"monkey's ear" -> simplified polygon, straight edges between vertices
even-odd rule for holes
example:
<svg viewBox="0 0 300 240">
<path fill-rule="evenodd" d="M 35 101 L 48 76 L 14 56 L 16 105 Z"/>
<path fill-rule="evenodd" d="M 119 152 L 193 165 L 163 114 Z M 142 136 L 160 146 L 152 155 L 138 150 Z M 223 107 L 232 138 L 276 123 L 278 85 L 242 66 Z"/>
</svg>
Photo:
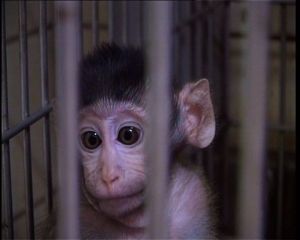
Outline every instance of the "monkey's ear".
<svg viewBox="0 0 300 240">
<path fill-rule="evenodd" d="M 207 79 L 202 79 L 194 83 L 187 83 L 180 92 L 178 98 L 182 120 L 181 122 L 183 125 L 185 135 L 188 142 L 193 145 L 202 148 L 208 146 L 211 142 L 215 134 L 215 121 L 213 108 L 210 96 L 209 83 Z"/>
</svg>

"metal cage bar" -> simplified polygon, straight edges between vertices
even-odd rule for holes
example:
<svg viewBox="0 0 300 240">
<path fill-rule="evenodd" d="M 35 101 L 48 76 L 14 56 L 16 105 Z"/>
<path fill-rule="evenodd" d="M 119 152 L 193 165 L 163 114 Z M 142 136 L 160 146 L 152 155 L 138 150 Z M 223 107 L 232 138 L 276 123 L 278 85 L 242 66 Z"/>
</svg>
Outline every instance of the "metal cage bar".
<svg viewBox="0 0 300 240">
<path fill-rule="evenodd" d="M 78 1 L 79 7 L 78 5 L 79 10 L 78 15 L 78 28 L 79 28 L 78 32 L 78 36 L 77 36 L 79 39 L 79 53 L 80 59 L 82 55 L 83 57 L 84 51 L 84 43 L 83 20 L 83 1 Z"/>
<path fill-rule="evenodd" d="M 38 121 L 53 110 L 51 109 L 53 108 L 51 104 L 47 104 L 42 108 L 34 113 L 31 114 L 27 117 L 22 120 L 22 121 L 12 128 L 10 128 L 4 131 L 2 134 L 1 142 L 3 143 L 7 141 L 12 138 L 25 129 L 29 127 L 33 124 Z"/>
<path fill-rule="evenodd" d="M 192 53 L 191 52 L 191 34 L 192 36 L 191 29 L 191 24 L 187 24 L 184 28 L 180 34 L 181 47 L 179 48 L 181 49 L 180 56 L 180 62 L 181 62 L 179 66 L 180 68 L 180 80 L 183 84 L 191 80 L 191 69 L 192 71 L 191 57 Z M 179 12 L 179 17 L 181 22 L 187 18 L 191 12 L 191 9 L 190 2 L 186 1 L 180 1 L 178 2 Z"/>
<path fill-rule="evenodd" d="M 182 77 L 183 73 L 182 68 L 182 56 L 184 40 L 184 35 L 183 37 L 182 31 L 176 31 L 178 25 L 181 20 L 182 22 L 181 12 L 181 8 L 180 4 L 182 4 L 181 2 L 177 1 L 175 2 L 174 3 L 176 12 L 174 14 L 176 18 L 176 26 L 174 27 L 174 31 L 176 34 L 176 38 L 177 38 L 174 44 L 177 44 L 178 48 L 177 49 L 178 52 L 177 53 L 178 56 L 176 66 L 176 77 L 178 78 L 178 82 L 182 83 L 183 82 Z"/>
<path fill-rule="evenodd" d="M 147 97 L 148 101 L 148 107 L 150 119 L 149 123 L 149 133 L 146 140 L 152 144 L 147 144 L 146 155 L 148 159 L 151 157 L 151 161 L 146 160 L 148 169 L 149 176 L 157 176 L 148 180 L 147 190 L 148 196 L 147 201 L 149 221 L 148 232 L 149 238 L 167 238 L 168 234 L 166 213 L 165 209 L 166 205 L 167 179 L 167 169 L 169 157 L 169 127 L 170 97 L 171 61 L 171 50 L 172 40 L 171 36 L 172 26 L 172 2 L 168 1 L 154 1 L 145 3 L 145 25 L 146 35 L 145 39 L 147 71 L 147 76 L 150 81 L 150 86 L 149 93 Z"/>
<path fill-rule="evenodd" d="M 26 1 L 19 1 L 19 14 L 20 36 L 20 49 L 21 71 L 22 109 L 22 120 L 26 119 L 29 115 L 29 96 L 28 73 L 28 60 L 27 37 L 27 20 Z M 26 206 L 27 226 L 28 236 L 30 239 L 34 239 L 34 218 L 33 193 L 32 178 L 31 147 L 30 130 L 29 126 L 24 129 L 24 137 L 23 141 L 24 147 L 24 157 L 26 192 Z"/>
<path fill-rule="evenodd" d="M 230 187 L 227 179 L 231 178 L 230 173 L 230 159 L 227 148 L 228 136 L 229 128 L 228 117 L 229 119 L 228 112 L 229 107 L 228 100 L 229 102 L 228 84 L 231 78 L 229 75 L 229 65 L 228 61 L 229 57 L 229 36 L 230 34 L 229 23 L 230 5 L 228 0 L 224 4 L 224 8 L 223 13 L 221 17 L 222 27 L 222 31 L 221 35 L 223 36 L 222 42 L 224 43 L 224 47 L 222 50 L 222 57 L 220 66 L 222 70 L 222 75 L 220 75 L 220 95 L 219 102 L 220 116 L 223 125 L 220 130 L 220 143 L 222 144 L 221 149 L 222 147 L 220 160 L 222 163 L 222 176 L 220 180 L 220 183 L 222 186 L 221 194 L 223 203 L 221 211 L 222 219 L 222 227 L 223 232 L 227 230 L 230 226 L 230 222 L 232 221 L 231 212 L 232 210 L 230 206 L 230 193 L 229 191 Z"/>
<path fill-rule="evenodd" d="M 81 22 L 82 8 L 81 2 L 75 1 L 55 1 L 56 19 L 57 23 L 55 32 L 57 53 L 56 54 L 56 89 L 58 101 L 58 147 L 58 174 L 59 180 L 58 205 L 58 238 L 79 238 L 79 165 L 77 155 L 77 122 L 78 100 L 77 92 L 78 86 L 78 64 L 82 53 L 81 48 L 82 44 L 80 35 L 82 26 Z"/>
<path fill-rule="evenodd" d="M 109 42 L 113 42 L 119 44 L 125 44 L 127 41 L 126 30 L 127 26 L 126 7 L 127 4 L 126 1 L 110 1 L 108 2 L 109 12 Z"/>
<path fill-rule="evenodd" d="M 12 239 L 14 238 L 14 229 L 13 214 L 12 193 L 11 174 L 10 151 L 10 147 L 9 140 L 3 142 L 3 159 L 2 164 L 4 171 L 4 188 L 6 195 L 5 199 L 6 213 L 6 218 L 8 230 L 8 237 Z M 2 72 L 2 112 L 3 115 L 2 120 L 3 120 L 2 125 L 2 133 L 8 129 L 9 129 L 9 124 L 8 101 L 8 97 L 7 74 L 7 66 L 6 43 L 6 28 L 5 23 L 6 25 L 5 16 L 5 1 L 1 2 L 2 12 L 2 40 L 1 44 L 2 56 L 1 68 Z"/>
<path fill-rule="evenodd" d="M 217 72 L 214 70 L 215 58 L 213 48 L 214 47 L 213 43 L 214 25 L 214 14 L 213 10 L 209 11 L 208 12 L 208 16 L 205 21 L 207 34 L 206 41 L 206 56 L 204 60 L 202 61 L 207 62 L 207 67 L 206 71 L 210 84 L 212 87 L 216 86 L 215 72 Z M 209 179 L 213 181 L 215 178 L 215 160 L 213 156 L 213 147 L 211 144 L 206 150 L 207 156 L 206 154 L 206 158 L 208 169 L 208 175 Z M 213 9 L 213 7 L 214 3 L 210 1 L 207 1 L 205 6 L 209 9 Z"/>
<path fill-rule="evenodd" d="M 122 21 L 121 21 L 123 33 L 122 34 L 122 43 L 125 44 L 123 45 L 128 44 L 128 12 L 129 14 L 128 9 L 129 11 L 128 6 L 128 2 L 126 1 L 122 1 L 121 10 L 122 11 L 121 13 Z"/>
<path fill-rule="evenodd" d="M 92 3 L 92 28 L 93 40 L 92 44 L 94 48 L 95 47 L 98 45 L 99 37 L 99 10 L 98 8 L 99 2 L 95 0 Z"/>
<path fill-rule="evenodd" d="M 248 2 L 246 4 L 248 15 L 248 19 L 247 36 L 245 44 L 245 59 L 243 63 L 245 68 L 245 78 L 242 79 L 241 86 L 241 102 L 240 106 L 241 112 L 241 159 L 239 163 L 238 213 L 238 237 L 245 238 L 262 238 L 264 230 L 264 212 L 265 174 L 265 143 L 266 121 L 266 90 L 268 63 L 268 46 L 269 42 L 268 38 L 270 2 Z"/>
<path fill-rule="evenodd" d="M 2 108 L 3 119 L 1 140 L 3 145 L 3 157 L 5 216 L 3 224 L 9 238 L 13 238 L 18 233 L 14 231 L 14 222 L 17 218 L 18 213 L 14 213 L 13 204 L 11 180 L 10 157 L 10 140 L 23 130 L 24 132 L 24 153 L 26 172 L 26 202 L 27 230 L 30 238 L 34 238 L 34 215 L 32 190 L 31 165 L 30 126 L 39 120 L 43 120 L 43 144 L 47 178 L 47 204 L 49 214 L 52 210 L 53 206 L 53 202 L 50 142 L 50 127 L 49 117 L 52 107 L 49 101 L 48 91 L 47 30 L 52 29 L 54 25 L 51 23 L 47 23 L 47 3 L 43 2 L 40 3 L 40 27 L 26 30 L 26 4 L 23 0 L 19 5 L 20 11 L 20 32 L 7 37 L 6 36 L 5 23 L 5 0 L 2 4 L 2 42 L 1 46 L 2 50 Z M 215 22 L 209 27 L 206 21 L 210 21 L 210 16 L 215 13 L 215 9 L 224 6 L 224 1 L 217 2 L 207 1 L 179 3 L 179 0 L 172 12 L 177 11 L 182 13 L 181 4 L 191 5 L 198 4 L 201 8 L 188 14 L 189 16 L 176 20 L 176 25 L 173 29 L 173 40 L 178 41 L 175 45 L 175 63 L 180 64 L 174 69 L 179 73 L 175 75 L 188 80 L 192 80 L 186 70 L 190 70 L 192 76 L 209 75 L 209 80 L 215 79 L 217 87 L 216 96 L 218 99 L 218 107 L 222 112 L 220 118 L 226 114 L 226 109 L 223 113 L 224 106 L 227 98 L 225 88 L 228 83 L 229 79 L 221 80 L 222 76 L 216 75 L 212 78 L 211 68 L 215 64 L 220 62 L 222 66 L 213 67 L 221 72 L 226 72 L 229 57 L 226 49 L 216 49 L 225 52 L 223 57 L 221 52 L 222 60 L 218 61 L 215 49 L 215 45 L 220 43 L 216 37 L 209 34 L 210 27 L 215 26 Z M 287 24 L 286 20 L 288 13 L 286 7 L 290 5 L 295 5 L 295 0 L 275 0 L 270 2 L 271 4 L 281 5 L 281 30 L 280 34 L 271 35 L 269 40 L 276 41 L 280 40 L 281 51 L 280 55 L 281 67 L 280 73 L 279 106 L 278 124 L 274 125 L 264 126 L 268 129 L 273 129 L 279 132 L 278 163 L 277 161 L 278 174 L 277 178 L 278 184 L 276 206 L 270 206 L 270 210 L 275 210 L 277 218 L 274 222 L 274 236 L 283 237 L 285 224 L 281 218 L 285 213 L 285 208 L 284 204 L 285 198 L 284 194 L 287 174 L 285 172 L 287 166 L 285 162 L 286 155 L 284 146 L 284 142 L 287 132 L 294 132 L 294 128 L 287 125 L 286 112 L 285 106 L 286 102 L 287 76 L 287 44 L 294 41 L 296 38 L 287 32 Z M 255 178 L 253 174 L 250 179 L 250 173 L 257 172 L 259 181 L 264 177 L 262 171 L 264 164 L 262 161 L 262 151 L 254 144 L 247 144 L 252 147 L 252 150 L 243 148 L 244 156 L 243 161 L 241 165 L 243 174 L 241 184 L 239 210 L 251 209 L 251 214 L 244 211 L 241 213 L 237 222 L 239 223 L 238 230 L 239 234 L 248 237 L 251 235 L 244 229 L 247 229 L 261 238 L 263 229 L 263 216 L 258 216 L 260 210 L 264 215 L 263 209 L 254 206 L 261 206 L 262 196 L 266 192 L 264 186 L 261 182 L 256 184 L 257 189 L 249 188 L 249 181 Z M 136 1 L 122 2 L 117 2 L 109 1 L 110 7 L 114 5 L 114 10 L 111 9 L 109 28 L 111 41 L 117 39 L 117 43 L 125 44 L 142 45 L 147 39 L 142 35 L 144 26 L 143 21 L 143 12 L 141 8 L 150 4 Z M 8 108 L 8 100 L 6 54 L 7 45 L 20 39 L 21 74 L 22 84 L 22 121 L 10 129 L 9 123 Z M 29 114 L 28 89 L 28 75 L 27 38 L 39 34 L 40 39 L 42 98 L 42 107 L 39 111 Z M 252 84 L 250 82 L 250 74 L 247 69 L 247 76 L 244 80 L 249 82 L 243 82 L 244 86 L 249 83 L 248 93 L 253 94 L 255 81 L 259 81 L 257 71 L 268 67 L 258 66 L 258 61 L 265 61 L 265 51 L 258 52 L 253 50 L 256 57 L 256 62 L 252 63 L 252 59 L 248 48 L 247 55 L 251 66 L 256 68 L 255 72 L 255 78 L 251 78 Z M 107 30 L 107 26 L 99 23 L 98 8 L 99 3 L 96 1 L 92 2 L 93 9 L 92 24 L 86 22 L 85 27 L 92 30 L 93 47 L 99 42 L 99 33 L 100 29 Z M 165 227 L 166 219 L 160 219 L 153 210 L 152 223 L 155 222 L 150 228 L 151 232 L 150 236 L 166 236 L 164 231 L 158 228 Z M 225 220 L 231 218 L 233 213 L 229 209 L 232 205 L 229 204 L 230 199 L 228 190 L 230 187 L 224 183 L 225 207 L 223 213 Z M 252 130 L 254 121 L 244 119 L 252 116 L 242 113 L 243 121 L 242 125 L 238 125 L 234 122 L 226 122 L 225 124 L 234 127 L 242 127 L 242 131 L 246 133 L 246 124 L 251 122 Z M 83 51 L 82 39 L 83 40 L 82 28 L 79 28 L 79 33 L 68 42 L 73 46 L 74 40 L 79 39 L 81 45 L 75 52 L 79 49 L 81 55 Z M 216 160 L 214 168 L 211 159 L 206 161 L 214 176 L 220 172 L 215 170 L 219 164 Z M 147 43 L 145 47 L 154 54 L 161 42 L 155 40 L 149 49 Z M 230 32 L 230 38 L 241 38 L 248 36 L 242 33 Z M 223 179 L 227 179 L 230 175 L 229 168 L 229 162 L 225 163 L 221 163 L 226 167 Z M 260 154 L 258 159 L 247 161 L 251 150 L 255 154 Z M 251 202 L 252 206 L 247 208 L 249 201 L 245 192 L 246 186 L 251 196 Z M 69 65 L 70 61 L 63 61 L 67 58 L 61 58 L 60 62 L 63 62 L 65 69 L 70 70 Z M 255 141 L 251 134 L 244 134 L 244 141 Z M 257 99 L 255 100 L 261 102 L 255 106 L 259 109 L 255 109 L 262 114 L 261 108 L 264 103 Z M 262 129 L 262 119 L 263 115 L 255 116 L 261 120 L 256 127 Z M 161 25 L 165 16 L 158 16 L 159 23 L 157 26 Z M 245 99 L 247 94 L 242 94 L 244 104 L 251 104 Z M 215 145 L 213 158 L 216 155 L 219 145 Z M 187 64 L 180 56 L 184 56 L 192 64 Z M 79 8 L 79 18 L 82 18 L 82 13 L 80 5 Z M 70 15 L 61 12 L 61 16 L 66 16 L 68 20 Z M 243 1 L 228 0 L 227 3 L 232 2 L 241 2 Z M 264 27 L 265 21 L 262 20 L 263 26 L 255 25 L 260 28 Z M 260 142 L 264 142 L 264 136 L 261 135 Z M 220 161 L 226 160 L 227 157 L 221 157 Z M 262 11 L 261 7 L 257 7 L 256 11 Z M 260 47 L 267 46 L 265 41 Z M 154 184 L 162 183 L 157 179 Z M 222 39 L 222 44 L 226 47 L 228 43 L 224 43 Z M 158 210 L 164 204 L 158 204 Z M 150 36 L 150 39 L 156 39 L 155 36 Z M 215 62 L 210 60 L 211 57 L 214 57 Z M 218 94 L 226 94 L 219 98 Z M 224 16 L 224 22 L 229 18 Z M 65 51 L 66 48 L 58 46 Z M 204 69 L 198 68 L 200 64 Z M 231 219 L 228 224 L 233 224 Z M 260 222 L 262 227 L 257 227 Z M 253 45 L 247 45 L 253 49 Z M 67 221 L 70 230 L 70 222 Z M 152 16 L 151 22 L 155 21 Z M 145 11 L 152 11 L 151 8 Z M 264 57 L 257 57 L 262 54 Z M 222 125 L 223 120 L 219 119 Z M 224 23 L 225 28 L 228 24 Z M 260 147 L 265 148 L 264 144 Z M 258 217 L 254 220 L 253 221 L 253 217 Z M 265 16 L 259 19 L 265 19 Z M 63 55 L 58 54 L 60 58 Z M 151 59 L 149 62 L 151 68 Z M 256 86 L 255 91 L 259 89 Z M 184 41 L 189 38 L 188 42 Z M 152 116 L 158 115 L 153 113 Z M 229 36 L 229 32 L 225 33 Z M 257 44 L 257 48 L 261 44 Z M 163 55 L 162 59 L 166 59 Z M 57 84 L 61 86 L 61 82 Z M 228 29 L 221 30 L 228 31 Z M 161 96 L 165 94 L 158 94 Z M 162 180 L 164 176 L 162 173 Z"/>
<path fill-rule="evenodd" d="M 173 46 L 173 53 L 174 51 L 173 58 L 173 77 L 175 81 L 178 78 L 179 74 L 179 53 L 178 55 L 180 47 L 179 40 L 179 34 L 174 31 L 177 25 L 179 20 L 178 1 L 174 1 L 173 8 Z"/>
<path fill-rule="evenodd" d="M 287 67 L 286 63 L 287 47 L 287 24 L 286 20 L 287 16 L 287 5 L 281 2 L 280 9 L 280 28 L 281 32 L 280 39 L 280 82 L 279 94 L 280 98 L 279 107 L 279 114 L 278 118 L 279 122 L 279 125 L 284 126 L 286 121 L 285 118 L 286 112 L 285 108 L 286 98 L 286 72 Z M 284 140 L 285 132 L 281 130 L 279 133 L 279 146 L 278 153 L 279 157 L 278 168 L 278 182 L 277 205 L 277 230 L 276 234 L 278 238 L 282 238 L 282 218 L 281 218 L 283 206 L 283 199 L 284 173 L 285 169 L 284 160 Z"/>
<path fill-rule="evenodd" d="M 199 78 L 202 76 L 203 76 L 203 72 L 201 68 L 202 64 L 202 60 L 203 62 L 201 55 L 202 51 L 201 50 L 203 34 L 202 33 L 201 20 L 203 19 L 196 19 L 195 22 L 195 29 L 194 27 L 195 33 L 195 40 L 194 38 L 195 44 L 195 59 L 194 57 L 195 73 L 196 77 Z M 197 4 L 196 5 L 193 14 L 194 14 L 202 10 L 202 2 L 200 1 L 195 3 Z"/>
<path fill-rule="evenodd" d="M 190 51 L 189 56 L 190 54 L 190 76 L 189 78 L 194 81 L 196 80 L 196 47 L 197 45 L 195 39 L 196 41 L 196 25 L 197 21 L 192 21 L 189 27 L 190 42 L 189 40 Z M 191 16 L 197 10 L 196 7 L 196 2 L 191 1 L 189 5 L 190 10 L 189 11 Z"/>
<path fill-rule="evenodd" d="M 141 42 L 142 40 L 141 36 L 142 28 L 141 30 L 142 24 L 142 13 L 141 8 L 142 2 L 138 1 L 129 1 L 126 3 L 126 7 L 127 15 L 126 13 L 127 19 L 127 24 L 126 28 L 127 42 L 129 45 L 140 46 L 141 46 Z"/>
<path fill-rule="evenodd" d="M 49 103 L 49 95 L 48 72 L 48 56 L 47 52 L 48 48 L 47 33 L 47 2 L 43 1 L 40 4 L 40 51 L 41 73 L 41 83 L 42 101 L 42 105 L 46 110 Z M 50 117 L 49 112 L 44 116 L 43 135 L 43 149 L 46 168 L 47 188 L 47 197 L 48 213 L 50 214 L 52 210 L 53 206 L 53 192 L 52 175 L 51 152 L 50 129 Z"/>
</svg>

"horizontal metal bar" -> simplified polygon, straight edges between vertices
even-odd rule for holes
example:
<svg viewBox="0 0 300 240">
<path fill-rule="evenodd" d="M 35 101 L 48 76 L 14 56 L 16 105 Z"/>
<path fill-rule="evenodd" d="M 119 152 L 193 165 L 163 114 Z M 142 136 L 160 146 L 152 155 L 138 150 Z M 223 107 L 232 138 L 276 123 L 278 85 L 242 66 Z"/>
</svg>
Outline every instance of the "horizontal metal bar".
<svg viewBox="0 0 300 240">
<path fill-rule="evenodd" d="M 101 23 L 98 22 L 98 26 L 97 24 L 98 29 L 102 30 L 106 30 L 108 29 L 108 25 L 107 24 Z M 93 27 L 91 23 L 84 22 L 82 23 L 83 29 L 92 29 Z"/>
<path fill-rule="evenodd" d="M 292 5 L 296 5 L 296 0 L 268 0 L 269 3 L 274 4 L 281 4 Z M 246 1 L 244 0 L 230 0 L 231 3 L 243 3 Z"/>
<path fill-rule="evenodd" d="M 268 130 L 276 130 L 284 132 L 296 132 L 296 129 L 291 126 L 283 125 L 273 124 L 269 124 L 271 125 L 266 126 Z M 234 120 L 229 120 L 226 122 L 222 123 L 222 125 L 226 125 L 230 127 L 239 128 L 241 126 L 240 123 Z"/>
<path fill-rule="evenodd" d="M 38 111 L 30 115 L 17 125 L 14 127 L 3 132 L 1 140 L 1 143 L 3 143 L 7 141 L 12 138 L 20 132 L 36 122 L 45 116 L 50 112 L 51 112 L 53 108 L 51 104 L 50 104 L 48 105 L 47 105 Z"/>
<path fill-rule="evenodd" d="M 8 37 L 7 37 L 6 41 L 7 45 L 11 44 L 15 42 L 19 41 L 19 34 L 14 34 Z M 38 34 L 39 32 L 39 27 L 35 28 L 33 28 L 29 30 L 27 30 L 27 37 L 30 37 Z M 107 24 L 102 23 L 98 23 L 98 25 L 97 25 L 99 30 L 107 30 L 108 28 Z M 90 23 L 85 22 L 82 26 L 83 26 L 83 29 L 92 29 L 92 24 Z M 53 23 L 48 23 L 47 26 L 47 31 L 52 30 L 54 30 L 54 26 Z"/>
<path fill-rule="evenodd" d="M 272 4 L 278 4 L 283 5 L 281 4 L 288 5 L 296 5 L 296 0 L 272 0 L 271 3 Z"/>
<path fill-rule="evenodd" d="M 183 29 L 191 24 L 196 21 L 199 20 L 205 19 L 207 14 L 211 14 L 214 10 L 215 12 L 218 7 L 222 6 L 228 2 L 224 1 L 213 5 L 214 6 L 210 6 L 203 8 L 205 9 L 199 10 L 197 12 L 193 14 L 188 18 L 187 19 L 180 22 L 180 24 L 179 24 L 173 28 L 173 33 L 175 33 L 179 31 L 183 31 Z"/>
<path fill-rule="evenodd" d="M 6 40 L 7 44 L 10 44 L 14 42 L 19 41 L 20 36 L 18 32 L 17 34 L 14 34 L 8 37 L 7 38 Z M 27 30 L 27 37 L 32 37 L 30 36 L 37 35 L 39 32 L 39 27 L 35 27 L 37 28 L 33 28 L 29 30 Z M 48 23 L 47 26 L 47 30 L 49 30 L 53 29 L 53 23 Z"/>
<path fill-rule="evenodd" d="M 240 32 L 236 32 L 232 31 L 234 32 L 230 32 L 230 38 L 244 38 L 247 36 L 244 33 Z M 272 34 L 269 36 L 270 40 L 275 41 L 280 41 L 281 39 L 281 35 L 280 33 L 278 34 Z M 287 34 L 286 37 L 286 41 L 289 42 L 295 42 L 296 40 L 296 36 L 291 34 Z"/>
<path fill-rule="evenodd" d="M 178 26 L 177 26 L 173 29 L 173 33 L 175 33 L 182 32 L 186 26 L 192 24 L 192 22 L 187 22 L 189 23 L 182 24 Z M 246 38 L 246 35 L 244 33 L 240 32 L 236 32 L 232 31 L 234 32 L 230 32 L 230 38 Z M 281 39 L 281 35 L 279 34 L 273 34 L 269 36 L 269 39 L 272 41 L 280 41 Z M 295 42 L 296 40 L 296 36 L 291 34 L 287 34 L 286 39 L 287 42 Z M 215 38 L 214 41 L 215 42 L 217 42 Z"/>
</svg>

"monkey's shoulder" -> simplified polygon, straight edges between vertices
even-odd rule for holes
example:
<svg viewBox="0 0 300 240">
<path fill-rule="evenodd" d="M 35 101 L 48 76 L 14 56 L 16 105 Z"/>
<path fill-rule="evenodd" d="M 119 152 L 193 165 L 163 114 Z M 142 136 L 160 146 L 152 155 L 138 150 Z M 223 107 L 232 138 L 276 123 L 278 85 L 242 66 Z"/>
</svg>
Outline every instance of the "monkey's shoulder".
<svg viewBox="0 0 300 240">
<path fill-rule="evenodd" d="M 170 227 L 170 234 L 172 238 L 180 238 L 199 239 L 214 238 L 214 225 L 211 213 L 212 212 L 211 205 L 211 192 L 202 171 L 201 166 L 198 164 L 191 162 L 176 162 L 173 167 L 172 170 L 170 186 L 169 205 Z"/>
</svg>

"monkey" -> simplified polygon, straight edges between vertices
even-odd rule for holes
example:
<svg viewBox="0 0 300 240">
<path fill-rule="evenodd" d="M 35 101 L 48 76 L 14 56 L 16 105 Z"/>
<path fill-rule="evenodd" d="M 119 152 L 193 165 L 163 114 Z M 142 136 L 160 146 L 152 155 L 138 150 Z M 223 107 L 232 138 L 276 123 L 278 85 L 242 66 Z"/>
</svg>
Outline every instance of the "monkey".
<svg viewBox="0 0 300 240">
<path fill-rule="evenodd" d="M 147 219 L 145 213 L 146 206 L 145 199 L 145 193 L 147 174 L 145 166 L 145 137 L 147 130 L 148 116 L 146 106 L 146 93 L 148 86 L 145 75 L 145 59 L 143 51 L 139 48 L 106 43 L 99 46 L 81 60 L 79 71 L 79 126 L 78 141 L 80 155 L 81 175 L 80 216 L 80 231 L 82 239 L 119 239 L 146 238 Z M 210 198 L 212 194 L 209 188 L 201 168 L 192 165 L 190 160 L 179 157 L 186 146 L 192 146 L 200 149 L 208 146 L 213 140 L 215 133 L 215 118 L 210 94 L 209 83 L 207 79 L 202 79 L 195 82 L 186 83 L 183 87 L 178 84 L 173 84 L 171 102 L 172 109 L 170 119 L 171 123 L 170 140 L 171 158 L 169 162 L 167 210 L 168 224 L 168 232 L 171 239 L 191 238 L 196 239 L 207 239 L 216 238 L 214 222 Z"/>
</svg>

